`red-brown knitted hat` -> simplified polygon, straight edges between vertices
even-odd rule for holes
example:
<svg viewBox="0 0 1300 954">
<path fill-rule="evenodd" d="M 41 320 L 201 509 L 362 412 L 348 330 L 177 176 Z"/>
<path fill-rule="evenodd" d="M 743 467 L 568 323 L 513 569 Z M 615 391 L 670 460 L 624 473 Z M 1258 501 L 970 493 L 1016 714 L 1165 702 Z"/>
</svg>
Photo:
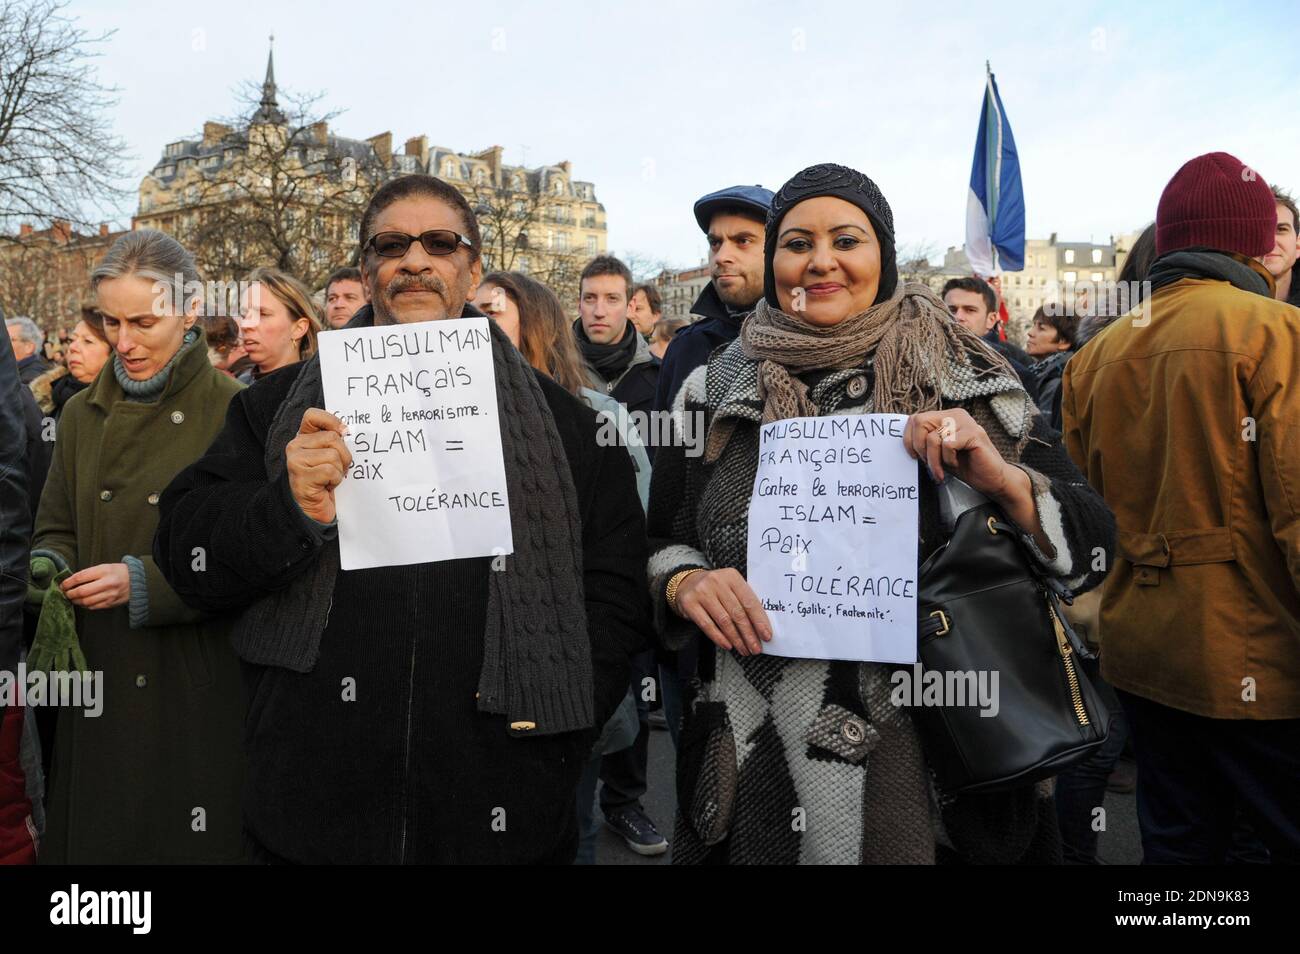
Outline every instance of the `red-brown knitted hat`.
<svg viewBox="0 0 1300 954">
<path fill-rule="evenodd" d="M 1258 173 L 1230 154 L 1215 152 L 1194 158 L 1182 166 L 1164 189 L 1159 202 L 1156 221 L 1156 256 L 1188 247 L 1203 246 L 1253 257 L 1265 255 L 1273 248 L 1277 221 L 1275 201 L 1270 187 Z"/>
</svg>

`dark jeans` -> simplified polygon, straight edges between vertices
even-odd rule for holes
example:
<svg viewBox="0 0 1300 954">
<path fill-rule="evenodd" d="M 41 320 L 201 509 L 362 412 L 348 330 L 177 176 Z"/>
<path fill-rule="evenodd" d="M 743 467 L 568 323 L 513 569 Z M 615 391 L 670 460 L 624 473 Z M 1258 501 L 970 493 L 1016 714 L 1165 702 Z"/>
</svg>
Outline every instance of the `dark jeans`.
<svg viewBox="0 0 1300 954">
<path fill-rule="evenodd" d="M 1078 659 L 1081 667 L 1101 698 L 1109 716 L 1107 740 L 1095 754 L 1061 774 L 1056 779 L 1055 798 L 1062 843 L 1063 861 L 1068 864 L 1098 864 L 1097 851 L 1099 831 L 1094 828 L 1094 811 L 1103 807 L 1109 777 L 1124 747 L 1127 735 L 1127 727 L 1122 708 L 1113 689 L 1101 676 L 1097 660 Z"/>
<path fill-rule="evenodd" d="M 644 679 L 657 677 L 657 668 L 652 650 L 631 656 L 631 684 L 636 699 L 639 727 L 636 739 L 632 745 L 622 750 L 605 755 L 601 760 L 599 777 L 602 783 L 599 800 L 602 812 L 607 815 L 619 809 L 634 806 L 640 808 L 640 800 L 647 790 L 647 757 L 650 728 L 648 722 L 649 702 L 644 697 Z"/>
<path fill-rule="evenodd" d="M 1231 856 L 1238 811 L 1245 816 L 1275 863 L 1300 863 L 1300 719 L 1270 720 L 1211 719 L 1178 710 L 1117 690 L 1129 722 L 1138 768 L 1137 801 L 1145 864 L 1224 864 Z"/>
<path fill-rule="evenodd" d="M 598 755 L 594 755 L 588 761 L 584 769 L 577 792 L 577 813 L 579 832 L 579 843 L 574 864 L 579 865 L 594 865 L 597 851 L 597 840 L 600 824 L 595 815 L 593 808 L 602 758 Z"/>
</svg>

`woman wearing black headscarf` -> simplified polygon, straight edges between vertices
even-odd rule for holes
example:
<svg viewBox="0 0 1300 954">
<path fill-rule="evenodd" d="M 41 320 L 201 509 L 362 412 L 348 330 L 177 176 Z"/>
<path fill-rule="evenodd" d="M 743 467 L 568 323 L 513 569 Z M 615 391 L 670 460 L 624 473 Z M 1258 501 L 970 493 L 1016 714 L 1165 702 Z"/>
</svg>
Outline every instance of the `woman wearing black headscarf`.
<svg viewBox="0 0 1300 954">
<path fill-rule="evenodd" d="M 1095 552 L 1110 554 L 1114 520 L 1048 432 L 1008 364 L 954 321 L 927 287 L 898 284 L 892 211 L 873 181 L 853 170 L 825 163 L 799 172 L 775 197 L 767 222 L 765 295 L 735 341 L 684 381 L 674 410 L 705 416 L 707 434 L 703 456 L 688 456 L 686 447 L 662 447 L 653 476 L 649 520 L 652 549 L 649 571 L 660 631 L 671 649 L 703 634 L 713 643 L 701 653 L 700 686 L 685 715 L 678 770 L 678 816 L 674 863 L 933 863 L 936 859 L 1002 863 L 1059 861 L 1059 843 L 1047 784 L 996 795 L 953 799 L 932 790 L 922 746 L 906 710 L 891 704 L 890 665 L 777 657 L 761 651 L 772 630 L 760 602 L 745 580 L 747 516 L 756 471 L 760 424 L 783 418 L 878 411 L 908 414 L 903 445 L 936 480 L 951 472 L 999 504 L 1006 516 L 1031 535 L 1043 570 L 1077 592 L 1097 584 Z M 934 484 L 921 476 L 919 560 L 946 542 Z"/>
</svg>

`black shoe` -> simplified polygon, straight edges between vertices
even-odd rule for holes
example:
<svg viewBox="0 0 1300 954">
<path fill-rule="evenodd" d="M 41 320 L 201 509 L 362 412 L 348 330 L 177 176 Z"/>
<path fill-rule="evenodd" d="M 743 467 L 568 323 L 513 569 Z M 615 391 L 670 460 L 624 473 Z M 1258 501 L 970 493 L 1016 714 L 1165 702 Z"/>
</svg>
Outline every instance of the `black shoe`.
<svg viewBox="0 0 1300 954">
<path fill-rule="evenodd" d="M 658 831 L 652 821 L 641 809 L 634 805 L 619 809 L 605 815 L 606 825 L 621 837 L 632 851 L 644 856 L 656 856 L 665 853 L 669 847 L 668 842 Z"/>
</svg>

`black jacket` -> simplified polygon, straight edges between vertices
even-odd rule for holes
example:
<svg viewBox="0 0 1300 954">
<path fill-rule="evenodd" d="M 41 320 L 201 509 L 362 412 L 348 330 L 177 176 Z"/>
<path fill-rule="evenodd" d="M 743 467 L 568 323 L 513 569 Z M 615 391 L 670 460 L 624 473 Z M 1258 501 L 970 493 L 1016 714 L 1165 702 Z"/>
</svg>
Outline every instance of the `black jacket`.
<svg viewBox="0 0 1300 954">
<path fill-rule="evenodd" d="M 630 411 L 646 414 L 652 410 L 661 363 L 649 350 L 648 345 L 629 320 L 625 334 L 635 340 L 635 347 L 627 364 L 613 376 L 608 376 L 588 362 L 585 366 L 590 388 L 608 394 L 621 403 Z M 579 319 L 573 323 L 574 332 L 581 348 L 588 340 Z M 647 436 L 643 431 L 642 438 L 646 440 Z M 648 447 L 652 457 L 654 450 Z"/>
<path fill-rule="evenodd" d="M 1052 428 L 1059 433 L 1062 429 L 1061 394 L 1061 386 L 1064 367 L 1075 351 L 1071 349 L 1050 356 L 1034 364 L 1030 369 L 1036 380 L 1037 388 L 1036 403 Z"/>
<path fill-rule="evenodd" d="M 28 433 L 23 396 L 34 404 L 29 390 L 20 380 L 8 334 L 0 338 L 0 671 L 15 672 L 23 636 L 23 609 L 26 595 L 33 517 L 28 492 Z"/>
<path fill-rule="evenodd" d="M 669 410 L 680 385 L 691 372 L 705 363 L 716 348 L 733 340 L 739 335 L 742 316 L 731 313 L 718 295 L 714 284 L 711 280 L 697 298 L 691 309 L 692 314 L 700 316 L 700 320 L 679 330 L 674 336 L 662 360 L 654 403 L 655 410 Z"/>
<path fill-rule="evenodd" d="M 250 701 L 244 736 L 249 769 L 243 816 L 255 856 L 301 862 L 418 863 L 571 861 L 576 847 L 575 789 L 598 729 L 553 736 L 511 737 L 504 717 L 478 712 L 475 699 L 481 666 L 491 560 L 484 558 L 339 572 L 316 668 L 306 674 L 245 663 Z M 203 459 L 181 473 L 163 495 L 154 557 L 181 598 L 202 611 L 230 614 L 291 580 L 314 560 L 321 539 L 287 494 L 287 481 L 267 484 L 263 445 L 274 413 L 304 366 L 296 364 L 267 375 L 232 400 L 224 429 Z M 597 729 L 626 693 L 629 654 L 645 647 L 651 634 L 645 577 L 646 539 L 630 459 L 623 448 L 598 446 L 596 414 L 548 378 L 537 375 L 561 436 L 582 511 L 585 597 L 592 648 Z M 206 568 L 195 571 L 194 548 L 204 548 Z"/>
<path fill-rule="evenodd" d="M 51 369 L 54 366 L 38 353 L 30 356 L 19 362 L 19 377 L 24 385 L 29 385 L 42 374 Z"/>
<path fill-rule="evenodd" d="M 54 441 L 46 438 L 46 420 L 29 388 L 22 387 L 19 397 L 22 404 L 25 428 L 27 484 L 30 514 L 33 528 L 37 509 L 53 457 Z"/>
</svg>

